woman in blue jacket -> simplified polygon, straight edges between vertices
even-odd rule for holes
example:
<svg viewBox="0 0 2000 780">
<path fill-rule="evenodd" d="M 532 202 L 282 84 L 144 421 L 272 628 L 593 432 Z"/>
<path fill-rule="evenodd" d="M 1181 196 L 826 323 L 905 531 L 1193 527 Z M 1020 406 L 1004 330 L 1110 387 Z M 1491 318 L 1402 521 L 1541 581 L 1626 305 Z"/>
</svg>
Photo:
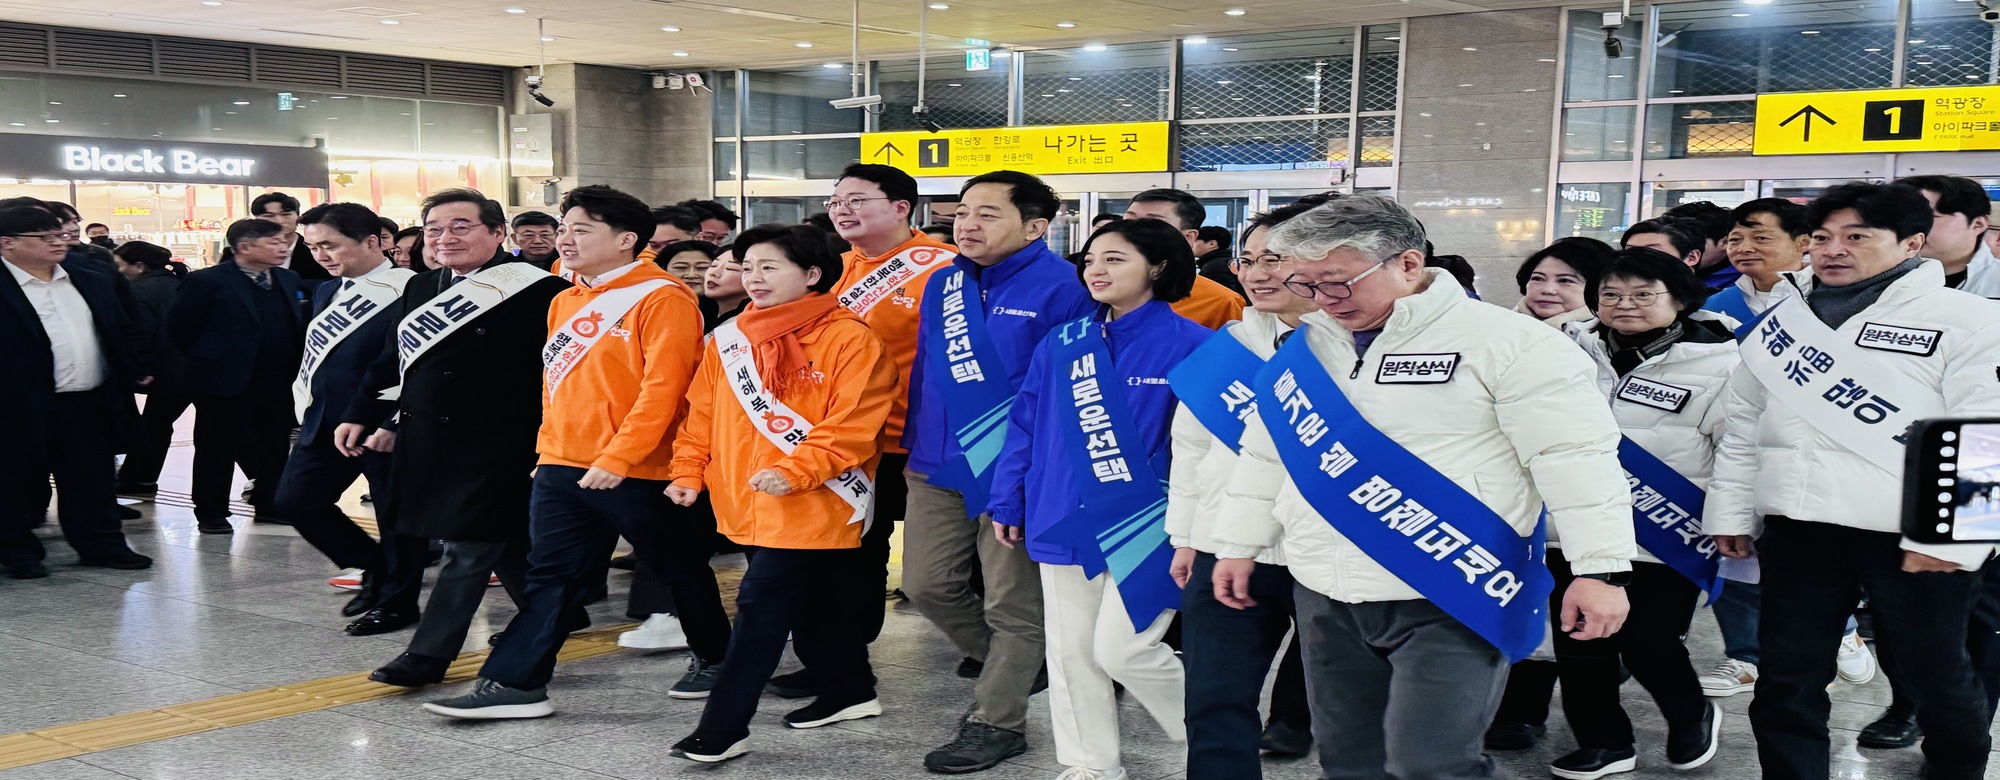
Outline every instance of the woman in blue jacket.
<svg viewBox="0 0 2000 780">
<path fill-rule="evenodd" d="M 1166 374 L 1213 333 L 1173 312 L 1169 304 L 1188 295 L 1196 279 L 1195 259 L 1182 233 L 1155 219 L 1111 222 L 1090 237 L 1079 274 L 1099 309 L 1093 315 L 1058 326 L 1036 349 L 1010 415 L 1006 439 L 998 461 L 990 510 L 998 540 L 1009 546 L 1024 543 L 1041 570 L 1053 729 L 1062 780 L 1123 780 L 1114 681 L 1124 686 L 1176 741 L 1185 741 L 1182 665 L 1162 640 L 1180 593 L 1169 573 L 1172 551 L 1164 525 L 1171 422 L 1177 405 Z"/>
</svg>

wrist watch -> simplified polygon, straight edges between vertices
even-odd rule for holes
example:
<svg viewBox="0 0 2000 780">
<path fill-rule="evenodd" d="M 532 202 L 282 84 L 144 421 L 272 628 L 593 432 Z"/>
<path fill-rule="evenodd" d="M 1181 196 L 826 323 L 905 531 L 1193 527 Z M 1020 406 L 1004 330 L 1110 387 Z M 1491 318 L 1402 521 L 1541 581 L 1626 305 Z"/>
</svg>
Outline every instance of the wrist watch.
<svg viewBox="0 0 2000 780">
<path fill-rule="evenodd" d="M 1581 579 L 1590 579 L 1597 580 L 1616 587 L 1628 587 L 1632 582 L 1633 576 L 1630 571 L 1622 572 L 1582 574 L 1576 576 Z"/>
</svg>

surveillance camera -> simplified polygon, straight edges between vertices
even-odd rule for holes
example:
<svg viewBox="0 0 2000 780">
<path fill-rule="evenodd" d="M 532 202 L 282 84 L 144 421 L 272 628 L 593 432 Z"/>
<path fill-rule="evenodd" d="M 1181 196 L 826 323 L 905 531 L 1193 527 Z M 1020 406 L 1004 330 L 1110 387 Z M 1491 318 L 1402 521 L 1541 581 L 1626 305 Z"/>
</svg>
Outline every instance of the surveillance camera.
<svg viewBox="0 0 2000 780">
<path fill-rule="evenodd" d="M 830 100 L 830 105 L 837 109 L 862 108 L 872 107 L 882 104 L 883 98 L 879 95 L 865 95 L 854 97 Z"/>
<path fill-rule="evenodd" d="M 539 91 L 543 83 L 543 77 L 539 75 L 527 75 L 525 79 L 526 88 L 530 97 L 545 107 L 552 107 L 556 105 L 555 101 Z"/>
<path fill-rule="evenodd" d="M 525 83 L 528 89 L 533 90 L 539 89 L 543 85 L 544 77 L 540 75 L 527 75 L 525 78 Z"/>
<path fill-rule="evenodd" d="M 1603 42 L 1604 51 L 1608 59 L 1616 60 L 1622 58 L 1623 48 L 1622 42 L 1617 38 L 1614 33 L 1607 32 L 1607 36 Z"/>
<path fill-rule="evenodd" d="M 933 118 L 928 108 L 923 106 L 912 107 L 913 118 L 920 126 L 932 133 L 940 132 L 945 128 Z"/>
<path fill-rule="evenodd" d="M 1982 21 L 1989 24 L 2000 25 L 2000 10 L 1995 10 L 1987 9 L 1980 12 L 1979 17 Z"/>
</svg>

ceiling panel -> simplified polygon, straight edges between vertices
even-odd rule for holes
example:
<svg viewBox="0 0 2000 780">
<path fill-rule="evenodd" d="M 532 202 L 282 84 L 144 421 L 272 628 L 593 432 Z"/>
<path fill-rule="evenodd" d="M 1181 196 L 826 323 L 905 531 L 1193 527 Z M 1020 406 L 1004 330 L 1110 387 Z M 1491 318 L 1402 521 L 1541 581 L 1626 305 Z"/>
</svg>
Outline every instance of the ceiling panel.
<svg viewBox="0 0 2000 780">
<path fill-rule="evenodd" d="M 537 63 L 537 19 L 545 19 L 547 61 L 674 69 L 807 66 L 848 59 L 850 4 L 833 0 L 513 0 L 212 0 L 220 5 L 206 5 L 200 0 L 0 0 L 0 18 L 33 23 L 519 66 Z M 911 58 L 917 49 L 918 14 L 927 2 L 943 2 L 949 9 L 926 11 L 931 51 L 966 48 L 966 39 L 988 40 L 998 47 L 1047 48 L 1160 39 L 1175 36 L 1262 32 L 1417 15 L 1555 3 L 1551 0 L 1412 0 L 1390 3 L 1374 0 L 1098 0 L 1084 4 L 1070 0 L 868 0 L 861 4 L 863 58 Z M 1242 16 L 1224 15 L 1231 7 L 1245 10 Z M 1056 28 L 1058 21 L 1075 22 L 1074 28 Z"/>
</svg>

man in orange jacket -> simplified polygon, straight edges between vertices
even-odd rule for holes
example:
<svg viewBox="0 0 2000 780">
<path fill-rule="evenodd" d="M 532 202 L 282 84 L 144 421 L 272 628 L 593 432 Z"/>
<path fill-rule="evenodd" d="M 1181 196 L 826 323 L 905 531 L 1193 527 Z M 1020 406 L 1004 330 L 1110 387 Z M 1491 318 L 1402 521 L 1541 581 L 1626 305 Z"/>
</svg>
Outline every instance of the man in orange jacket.
<svg viewBox="0 0 2000 780">
<path fill-rule="evenodd" d="M 644 202 L 600 184 L 572 190 L 561 203 L 565 225 L 557 246 L 565 269 L 575 276 L 576 286 L 558 295 L 549 307 L 549 338 L 543 349 L 544 380 L 543 413 L 531 506 L 529 570 L 522 608 L 483 667 L 472 693 L 423 705 L 427 710 L 448 717 L 472 719 L 534 718 L 554 713 L 545 690 L 568 631 L 560 616 L 580 603 L 591 564 L 608 556 L 618 536 L 625 536 L 644 563 L 663 572 L 706 567 L 712 548 L 690 542 L 693 537 L 713 537 L 713 528 L 685 528 L 700 518 L 673 505 L 664 495 L 674 439 L 702 348 L 702 321 L 693 291 L 656 265 L 637 260 L 637 253 L 654 226 Z M 695 656 L 688 674 L 671 694 L 706 693 L 729 642 L 730 628 L 710 572 L 707 591 L 699 594 L 675 581 L 676 606 Z"/>
<path fill-rule="evenodd" d="M 1158 188 L 1139 193 L 1133 198 L 1124 215 L 1126 219 L 1154 218 L 1166 222 L 1182 232 L 1193 247 L 1206 218 L 1206 209 L 1197 197 L 1185 191 L 1168 188 Z M 1220 283 L 1199 275 L 1189 296 L 1173 304 L 1174 312 L 1214 330 L 1240 318 L 1247 303 L 1244 298 Z"/>
<path fill-rule="evenodd" d="M 885 344 L 898 380 L 890 414 L 881 436 L 882 461 L 877 471 L 875 515 L 861 546 L 868 565 L 863 572 L 878 593 L 886 590 L 892 533 L 905 514 L 908 489 L 903 473 L 909 453 L 900 443 L 907 413 L 909 377 L 915 358 L 921 299 L 931 273 L 950 264 L 956 253 L 950 246 L 910 226 L 919 195 L 915 178 L 891 166 L 855 163 L 843 170 L 825 207 L 838 235 L 853 247 L 843 255 L 844 273 L 831 289 L 839 304 L 858 315 Z M 782 697 L 802 698 L 818 691 L 814 670 L 809 668 L 772 679 L 770 691 Z M 871 644 L 880 634 L 884 612 L 874 610 L 856 630 Z"/>
</svg>

